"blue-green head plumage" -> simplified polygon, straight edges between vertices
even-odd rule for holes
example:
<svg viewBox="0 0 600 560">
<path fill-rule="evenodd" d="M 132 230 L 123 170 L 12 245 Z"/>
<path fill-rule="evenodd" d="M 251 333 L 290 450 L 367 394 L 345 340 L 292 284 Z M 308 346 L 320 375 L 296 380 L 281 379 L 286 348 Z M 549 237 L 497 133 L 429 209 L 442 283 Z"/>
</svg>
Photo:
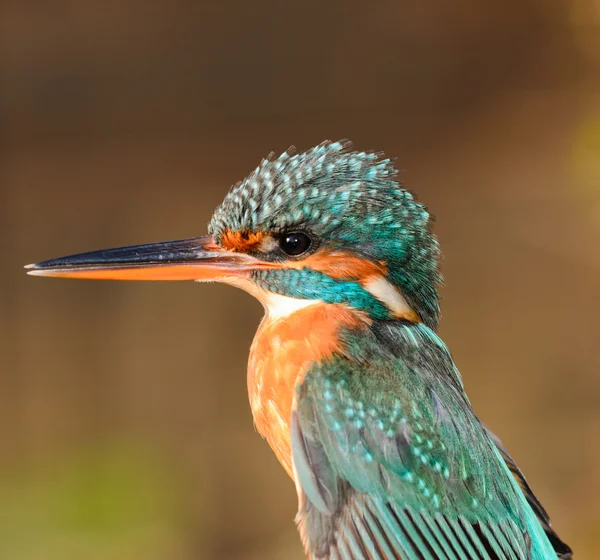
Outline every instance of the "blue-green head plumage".
<svg viewBox="0 0 600 560">
<path fill-rule="evenodd" d="M 353 151 L 350 142 L 325 142 L 301 154 L 294 154 L 291 149 L 276 158 L 272 153 L 243 181 L 233 187 L 211 219 L 209 230 L 219 244 L 227 232 L 237 232 L 243 235 L 265 234 L 275 241 L 255 249 L 264 259 L 281 261 L 306 258 L 307 254 L 321 250 L 339 250 L 385 265 L 387 281 L 394 285 L 423 322 L 432 327 L 437 325 L 439 309 L 437 288 L 441 280 L 438 268 L 439 251 L 437 242 L 431 231 L 431 218 L 426 208 L 399 184 L 393 161 L 378 153 Z M 389 309 L 352 278 L 335 278 L 307 267 L 255 272 L 254 280 L 268 290 L 294 297 L 345 303 L 359 308 L 376 318 L 389 318 Z M 276 243 L 288 233 L 304 233 L 310 240 L 310 246 L 306 253 L 295 258 L 285 253 Z"/>
</svg>

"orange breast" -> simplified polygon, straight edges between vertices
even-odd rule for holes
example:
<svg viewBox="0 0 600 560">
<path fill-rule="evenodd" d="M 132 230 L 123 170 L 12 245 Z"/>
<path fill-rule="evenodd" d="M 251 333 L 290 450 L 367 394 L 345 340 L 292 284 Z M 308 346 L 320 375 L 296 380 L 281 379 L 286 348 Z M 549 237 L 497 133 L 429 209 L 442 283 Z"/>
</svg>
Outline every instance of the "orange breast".
<svg viewBox="0 0 600 560">
<path fill-rule="evenodd" d="M 365 326 L 363 318 L 347 308 L 333 304 L 316 304 L 301 309 L 286 317 L 273 320 L 266 316 L 259 327 L 251 348 L 248 372 L 248 387 L 251 407 L 256 427 L 260 434 L 265 437 L 279 460 L 291 477 L 292 471 L 289 427 L 296 386 L 302 382 L 305 374 L 311 364 L 318 363 L 332 355 L 335 351 L 340 351 L 339 330 L 345 326 Z"/>
</svg>

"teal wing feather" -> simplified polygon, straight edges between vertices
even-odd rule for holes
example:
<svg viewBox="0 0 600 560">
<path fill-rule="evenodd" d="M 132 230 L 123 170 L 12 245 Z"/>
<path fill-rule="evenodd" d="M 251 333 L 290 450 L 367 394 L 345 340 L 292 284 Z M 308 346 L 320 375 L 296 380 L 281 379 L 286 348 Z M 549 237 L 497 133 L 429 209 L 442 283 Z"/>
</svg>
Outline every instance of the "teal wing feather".
<svg viewBox="0 0 600 560">
<path fill-rule="evenodd" d="M 570 560 L 572 557 L 572 550 L 567 544 L 563 542 L 553 528 L 550 518 L 546 511 L 531 489 L 525 477 L 498 437 L 487 428 L 488 434 L 498 449 L 507 466 L 524 494 L 530 506 L 535 513 L 554 549 L 557 555 L 560 560 Z"/>
<path fill-rule="evenodd" d="M 298 390 L 291 425 L 292 453 L 300 499 L 298 524 L 311 559 L 353 560 L 370 559 L 432 560 L 437 559 L 538 560 L 558 557 L 538 518 L 541 511 L 534 510 L 500 452 L 474 414 L 462 388 L 460 377 L 443 342 L 423 325 L 380 325 L 367 332 L 348 332 L 343 336 L 347 351 L 311 368 Z"/>
</svg>

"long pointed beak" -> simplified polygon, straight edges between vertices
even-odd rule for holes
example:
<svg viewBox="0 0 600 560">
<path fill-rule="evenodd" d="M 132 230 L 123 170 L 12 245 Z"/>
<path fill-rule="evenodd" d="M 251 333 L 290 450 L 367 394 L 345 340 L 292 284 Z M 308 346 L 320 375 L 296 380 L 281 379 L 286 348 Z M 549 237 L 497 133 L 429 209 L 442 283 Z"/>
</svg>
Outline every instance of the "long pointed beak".
<svg viewBox="0 0 600 560">
<path fill-rule="evenodd" d="M 29 275 L 83 279 L 136 280 L 194 280 L 215 281 L 247 275 L 250 271 L 268 264 L 246 254 L 228 251 L 215 244 L 211 235 L 196 238 L 116 248 L 85 253 L 48 260 L 26 266 Z"/>
</svg>

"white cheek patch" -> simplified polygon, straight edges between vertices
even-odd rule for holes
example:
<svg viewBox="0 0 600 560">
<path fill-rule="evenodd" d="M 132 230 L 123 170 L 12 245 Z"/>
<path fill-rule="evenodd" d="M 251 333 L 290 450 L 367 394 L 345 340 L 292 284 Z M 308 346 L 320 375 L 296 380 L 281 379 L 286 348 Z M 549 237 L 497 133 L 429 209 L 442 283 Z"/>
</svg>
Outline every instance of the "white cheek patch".
<svg viewBox="0 0 600 560">
<path fill-rule="evenodd" d="M 366 290 L 377 299 L 383 303 L 392 313 L 396 318 L 404 318 L 414 322 L 418 321 L 417 315 L 407 302 L 399 290 L 392 284 L 382 276 L 378 275 L 374 275 L 367 278 L 362 284 L 365 290 Z"/>
</svg>

